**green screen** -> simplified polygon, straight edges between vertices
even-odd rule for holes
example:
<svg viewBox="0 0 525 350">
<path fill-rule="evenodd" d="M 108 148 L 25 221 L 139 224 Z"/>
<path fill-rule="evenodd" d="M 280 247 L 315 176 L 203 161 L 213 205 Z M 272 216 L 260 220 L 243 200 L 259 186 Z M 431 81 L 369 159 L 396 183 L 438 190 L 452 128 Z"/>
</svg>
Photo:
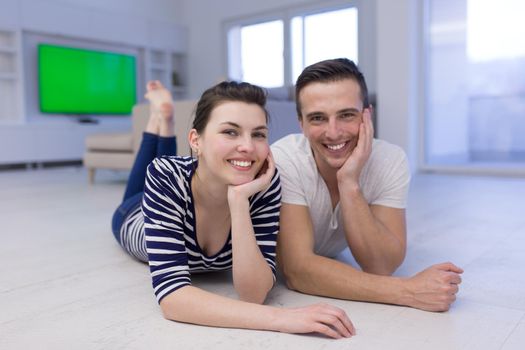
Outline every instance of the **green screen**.
<svg viewBox="0 0 525 350">
<path fill-rule="evenodd" d="M 135 57 L 128 55 L 43 44 L 39 44 L 38 51 L 40 110 L 45 113 L 100 114 L 129 114 L 136 101 Z"/>
</svg>

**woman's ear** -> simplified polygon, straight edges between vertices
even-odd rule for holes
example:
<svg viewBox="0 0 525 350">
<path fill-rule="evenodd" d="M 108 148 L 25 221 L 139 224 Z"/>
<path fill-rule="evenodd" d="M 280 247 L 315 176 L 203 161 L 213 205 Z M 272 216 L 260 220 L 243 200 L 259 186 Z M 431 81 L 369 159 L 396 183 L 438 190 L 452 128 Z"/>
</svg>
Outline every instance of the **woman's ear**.
<svg viewBox="0 0 525 350">
<path fill-rule="evenodd" d="M 189 132 L 188 137 L 188 141 L 193 153 L 194 152 L 197 155 L 199 155 L 199 135 L 196 129 L 191 129 Z"/>
</svg>

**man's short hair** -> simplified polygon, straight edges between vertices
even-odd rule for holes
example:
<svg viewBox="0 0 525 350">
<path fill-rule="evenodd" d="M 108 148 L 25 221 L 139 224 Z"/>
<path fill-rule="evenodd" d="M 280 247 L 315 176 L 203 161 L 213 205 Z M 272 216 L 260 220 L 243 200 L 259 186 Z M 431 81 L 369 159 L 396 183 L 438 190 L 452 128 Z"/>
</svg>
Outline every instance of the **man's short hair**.
<svg viewBox="0 0 525 350">
<path fill-rule="evenodd" d="M 323 83 L 340 81 L 346 79 L 351 79 L 357 82 L 360 88 L 361 97 L 364 109 L 369 106 L 368 89 L 363 75 L 354 62 L 346 58 L 339 58 L 335 59 L 331 59 L 318 62 L 305 68 L 300 75 L 297 80 L 295 88 L 296 106 L 298 118 L 301 119 L 301 105 L 299 97 L 301 90 L 310 83 L 319 82 Z"/>
</svg>

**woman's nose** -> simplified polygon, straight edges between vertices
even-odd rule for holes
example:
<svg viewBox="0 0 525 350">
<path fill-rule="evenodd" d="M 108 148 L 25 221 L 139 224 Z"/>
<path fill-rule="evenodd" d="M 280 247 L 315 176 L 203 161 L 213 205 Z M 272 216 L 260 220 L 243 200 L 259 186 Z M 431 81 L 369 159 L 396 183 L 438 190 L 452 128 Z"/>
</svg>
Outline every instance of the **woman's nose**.
<svg viewBox="0 0 525 350">
<path fill-rule="evenodd" d="M 240 142 L 238 146 L 239 151 L 247 152 L 251 152 L 254 150 L 254 146 L 253 141 L 250 136 L 245 138 L 241 138 Z"/>
</svg>

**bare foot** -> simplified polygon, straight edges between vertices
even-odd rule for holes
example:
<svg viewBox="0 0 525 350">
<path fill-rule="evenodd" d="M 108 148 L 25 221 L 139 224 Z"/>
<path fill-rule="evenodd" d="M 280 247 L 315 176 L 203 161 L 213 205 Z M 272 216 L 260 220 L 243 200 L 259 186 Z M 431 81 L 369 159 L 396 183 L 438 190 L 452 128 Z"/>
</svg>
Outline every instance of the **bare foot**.
<svg viewBox="0 0 525 350">
<path fill-rule="evenodd" d="M 152 114 L 157 115 L 163 119 L 171 120 L 173 117 L 173 100 L 170 92 L 164 87 L 160 81 L 157 80 L 148 82 L 146 88 L 147 92 L 144 96 L 150 103 L 152 110 Z"/>
</svg>

